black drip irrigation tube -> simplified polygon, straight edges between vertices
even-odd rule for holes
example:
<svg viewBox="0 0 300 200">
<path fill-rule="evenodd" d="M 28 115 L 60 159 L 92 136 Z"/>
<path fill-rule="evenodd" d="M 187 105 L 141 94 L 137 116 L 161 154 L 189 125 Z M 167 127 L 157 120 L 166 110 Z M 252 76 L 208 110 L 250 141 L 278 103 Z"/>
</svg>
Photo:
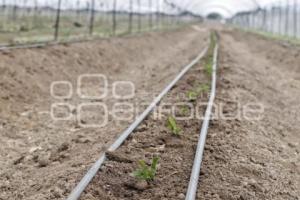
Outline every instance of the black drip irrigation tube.
<svg viewBox="0 0 300 200">
<path fill-rule="evenodd" d="M 25 49 L 36 48 L 40 48 L 48 46 L 60 45 L 76 43 L 86 42 L 98 39 L 106 39 L 104 38 L 92 38 L 88 39 L 82 39 L 62 41 L 48 41 L 44 42 L 30 43 L 25 44 L 11 45 L 0 45 L 0 51 L 4 51 L 16 49 Z"/>
<path fill-rule="evenodd" d="M 207 106 L 204 118 L 201 129 L 196 152 L 193 166 L 190 178 L 190 180 L 185 200 L 195 200 L 198 187 L 198 183 L 200 174 L 202 161 L 203 159 L 204 149 L 208 132 L 209 127 L 209 123 L 211 118 L 213 106 L 216 94 L 217 71 L 218 57 L 218 52 L 219 46 L 217 41 L 216 44 L 214 48 L 213 57 L 212 74 L 212 78 L 210 96 Z"/>
</svg>

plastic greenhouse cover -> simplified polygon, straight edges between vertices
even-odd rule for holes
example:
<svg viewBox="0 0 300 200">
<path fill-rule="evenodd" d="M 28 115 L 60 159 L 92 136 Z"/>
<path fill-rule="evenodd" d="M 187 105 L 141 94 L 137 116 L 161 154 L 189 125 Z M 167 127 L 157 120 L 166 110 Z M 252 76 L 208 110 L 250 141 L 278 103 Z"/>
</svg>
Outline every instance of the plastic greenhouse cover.
<svg viewBox="0 0 300 200">
<path fill-rule="evenodd" d="M 267 7 L 271 5 L 283 6 L 291 3 L 300 2 L 300 0 L 116 0 L 117 1 L 116 10 L 123 11 L 130 11 L 130 1 L 133 3 L 132 10 L 135 12 L 145 13 L 148 12 L 157 12 L 157 11 L 169 14 L 176 14 L 183 11 L 188 11 L 193 13 L 204 17 L 212 13 L 217 13 L 226 18 L 231 17 L 237 13 L 241 12 L 254 10 L 260 7 Z M 0 0 L 0 5 L 4 3 L 4 1 L 6 5 L 14 5 L 23 6 L 27 7 L 36 5 L 40 7 L 49 6 L 47 7 L 57 8 L 58 0 L 26 0 L 28 1 L 20 0 Z M 61 9 L 84 9 L 89 8 L 92 0 L 61 0 L 62 2 Z M 108 11 L 113 9 L 114 5 L 114 0 L 95 0 L 95 10 L 101 10 Z M 152 6 L 150 8 L 150 1 Z M 137 3 L 140 2 L 140 5 Z"/>
</svg>

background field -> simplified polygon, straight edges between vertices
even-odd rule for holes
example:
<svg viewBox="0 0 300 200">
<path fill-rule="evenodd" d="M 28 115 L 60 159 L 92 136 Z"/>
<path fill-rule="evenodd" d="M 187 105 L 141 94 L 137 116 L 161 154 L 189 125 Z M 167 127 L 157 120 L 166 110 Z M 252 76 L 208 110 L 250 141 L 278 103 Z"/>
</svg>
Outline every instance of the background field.
<svg viewBox="0 0 300 200">
<path fill-rule="evenodd" d="M 67 40 L 77 38 L 84 38 L 93 36 L 106 37 L 117 35 L 123 35 L 133 33 L 174 28 L 187 23 L 187 22 L 192 23 L 200 19 L 188 15 L 178 16 L 174 16 L 158 13 L 144 14 L 130 13 L 104 12 L 87 10 L 62 10 L 59 19 L 57 40 Z M 37 9 L 31 8 L 2 7 L 0 9 L 0 44 L 5 45 L 12 45 L 14 44 L 51 41 L 55 40 L 55 33 L 57 25 L 57 10 L 46 8 L 41 8 Z"/>
</svg>

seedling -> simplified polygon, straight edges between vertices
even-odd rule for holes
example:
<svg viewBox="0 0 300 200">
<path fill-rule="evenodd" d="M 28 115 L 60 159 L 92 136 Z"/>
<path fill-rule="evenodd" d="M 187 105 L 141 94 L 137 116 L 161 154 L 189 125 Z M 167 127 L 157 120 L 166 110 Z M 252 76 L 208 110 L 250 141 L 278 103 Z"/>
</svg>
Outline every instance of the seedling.
<svg viewBox="0 0 300 200">
<path fill-rule="evenodd" d="M 193 91 L 189 91 L 187 94 L 188 100 L 191 101 L 195 101 L 197 99 L 198 95 L 197 93 Z"/>
<path fill-rule="evenodd" d="M 181 130 L 177 125 L 176 121 L 171 115 L 168 119 L 168 126 L 172 133 L 173 134 L 176 136 L 179 136 L 181 131 Z"/>
<path fill-rule="evenodd" d="M 202 84 L 198 86 L 197 91 L 199 93 L 205 92 L 205 93 L 209 91 L 210 87 L 208 84 Z"/>
<path fill-rule="evenodd" d="M 195 101 L 200 94 L 204 92 L 208 92 L 210 88 L 209 85 L 205 84 L 201 84 L 201 85 L 197 87 L 195 91 L 189 91 L 187 94 L 188 100 L 191 101 Z M 209 69 L 208 72 L 208 73 L 212 73 Z"/>
<path fill-rule="evenodd" d="M 213 58 L 210 54 L 206 61 L 205 66 L 205 71 L 210 77 L 212 75 L 213 69 Z"/>
<path fill-rule="evenodd" d="M 155 157 L 152 159 L 152 163 L 151 166 L 148 166 L 144 160 L 140 160 L 139 163 L 139 169 L 137 169 L 134 173 L 133 171 L 133 176 L 141 180 L 149 181 L 154 180 L 155 174 L 156 176 L 158 161 L 159 161 L 159 157 Z"/>
<path fill-rule="evenodd" d="M 189 107 L 187 106 L 183 106 L 180 110 L 181 115 L 188 115 L 189 111 Z"/>
<path fill-rule="evenodd" d="M 210 42 L 211 40 L 210 46 L 212 52 L 215 46 L 217 41 L 217 37 L 216 32 L 212 32 L 210 35 Z"/>
<path fill-rule="evenodd" d="M 216 37 L 217 37 L 215 32 L 213 32 L 212 34 L 211 32 L 210 39 L 210 44 L 206 59 L 205 60 L 205 72 L 210 76 L 212 75 L 213 69 L 213 57 L 214 51 L 216 44 L 216 39 L 217 41 Z"/>
</svg>

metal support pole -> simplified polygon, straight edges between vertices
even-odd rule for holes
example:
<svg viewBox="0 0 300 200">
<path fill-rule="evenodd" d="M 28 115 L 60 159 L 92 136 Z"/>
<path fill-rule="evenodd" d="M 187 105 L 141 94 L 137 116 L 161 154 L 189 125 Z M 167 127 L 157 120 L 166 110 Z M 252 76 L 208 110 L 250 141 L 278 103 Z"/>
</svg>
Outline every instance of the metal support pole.
<svg viewBox="0 0 300 200">
<path fill-rule="evenodd" d="M 242 26 L 244 29 L 247 28 L 248 23 L 247 22 L 247 15 L 246 14 L 242 14 L 241 17 L 241 22 L 240 22 Z"/>
<path fill-rule="evenodd" d="M 129 23 L 128 32 L 131 33 L 132 33 L 132 28 L 133 14 L 133 0 L 129 0 Z"/>
<path fill-rule="evenodd" d="M 149 0 L 149 29 L 152 30 L 153 26 L 153 20 L 152 5 L 152 0 Z"/>
<path fill-rule="evenodd" d="M 12 12 L 12 21 L 15 21 L 17 18 L 17 11 L 18 9 L 16 0 L 15 0 L 13 5 Z"/>
<path fill-rule="evenodd" d="M 58 6 L 56 16 L 55 28 L 54 39 L 56 41 L 58 40 L 59 30 L 60 20 L 61 8 L 61 4 L 62 0 L 58 0 Z"/>
<path fill-rule="evenodd" d="M 282 20 L 283 22 L 282 17 L 282 10 L 283 12 L 282 8 L 283 10 L 282 5 L 280 1 L 279 12 L 279 28 L 278 33 L 282 35 Z"/>
<path fill-rule="evenodd" d="M 256 21 L 256 13 L 257 12 L 253 11 L 251 13 L 252 19 L 252 23 L 251 21 L 252 25 L 252 29 L 255 29 L 256 23 L 255 19 Z"/>
<path fill-rule="evenodd" d="M 254 29 L 257 29 L 258 25 L 259 12 L 255 11 L 253 13 L 254 18 L 253 16 L 253 19 Z"/>
<path fill-rule="evenodd" d="M 263 11 L 262 27 L 260 28 L 264 31 L 268 31 L 267 24 L 267 11 L 265 7 L 263 10 Z"/>
<path fill-rule="evenodd" d="M 250 20 L 251 18 L 250 13 L 247 13 L 247 28 L 250 28 L 251 27 Z"/>
<path fill-rule="evenodd" d="M 2 4 L 3 8 L 2 6 L 3 11 L 2 15 L 3 14 L 2 18 L 3 17 L 2 24 L 3 30 L 5 26 L 5 25 L 7 22 L 6 23 L 7 17 L 6 19 L 7 11 L 6 13 L 7 9 L 6 2 L 5 0 L 2 0 Z"/>
<path fill-rule="evenodd" d="M 244 13 L 242 14 L 241 15 L 241 21 L 243 22 L 242 25 L 245 29 L 247 23 L 246 16 Z"/>
<path fill-rule="evenodd" d="M 33 16 L 33 26 L 35 27 L 37 25 L 38 11 L 38 5 L 37 0 L 34 1 Z"/>
<path fill-rule="evenodd" d="M 287 0 L 286 10 L 285 17 L 286 21 L 285 22 L 285 35 L 288 36 L 289 34 L 289 14 L 290 16 L 289 8 L 290 4 L 289 6 L 289 0 Z"/>
<path fill-rule="evenodd" d="M 76 18 L 79 23 L 80 21 L 80 2 L 81 1 L 77 0 L 76 7 Z"/>
<path fill-rule="evenodd" d="M 141 10 L 141 4 L 140 0 L 137 0 L 138 8 L 138 32 L 141 32 L 141 13 L 142 15 Z"/>
<path fill-rule="evenodd" d="M 159 29 L 160 19 L 160 0 L 157 0 L 157 4 L 156 19 L 157 29 Z"/>
<path fill-rule="evenodd" d="M 252 27 L 252 21 L 253 23 L 252 18 L 252 13 L 250 12 L 248 13 L 249 19 L 249 29 L 253 28 Z"/>
<path fill-rule="evenodd" d="M 272 34 L 274 34 L 276 32 L 275 29 L 275 21 L 276 23 L 275 18 L 275 9 L 274 5 L 272 5 L 271 12 L 271 24 L 270 25 Z"/>
<path fill-rule="evenodd" d="M 259 27 L 260 23 L 261 22 L 259 22 L 261 18 L 261 14 L 260 16 L 261 12 L 259 11 L 255 11 L 255 28 L 257 29 L 261 28 Z"/>
<path fill-rule="evenodd" d="M 117 14 L 116 11 L 117 4 L 117 0 L 113 0 L 113 11 L 112 16 L 113 20 L 112 18 L 113 22 L 113 28 L 112 26 L 113 31 L 113 35 L 116 35 L 117 24 L 116 15 Z"/>
<path fill-rule="evenodd" d="M 298 1 L 296 0 L 294 0 L 294 10 L 293 19 L 294 27 L 293 25 L 294 33 L 294 38 L 297 38 L 298 34 Z"/>
<path fill-rule="evenodd" d="M 90 19 L 89 30 L 89 34 L 92 35 L 93 33 L 94 26 L 95 10 L 95 0 L 91 0 L 90 15 Z"/>
</svg>

